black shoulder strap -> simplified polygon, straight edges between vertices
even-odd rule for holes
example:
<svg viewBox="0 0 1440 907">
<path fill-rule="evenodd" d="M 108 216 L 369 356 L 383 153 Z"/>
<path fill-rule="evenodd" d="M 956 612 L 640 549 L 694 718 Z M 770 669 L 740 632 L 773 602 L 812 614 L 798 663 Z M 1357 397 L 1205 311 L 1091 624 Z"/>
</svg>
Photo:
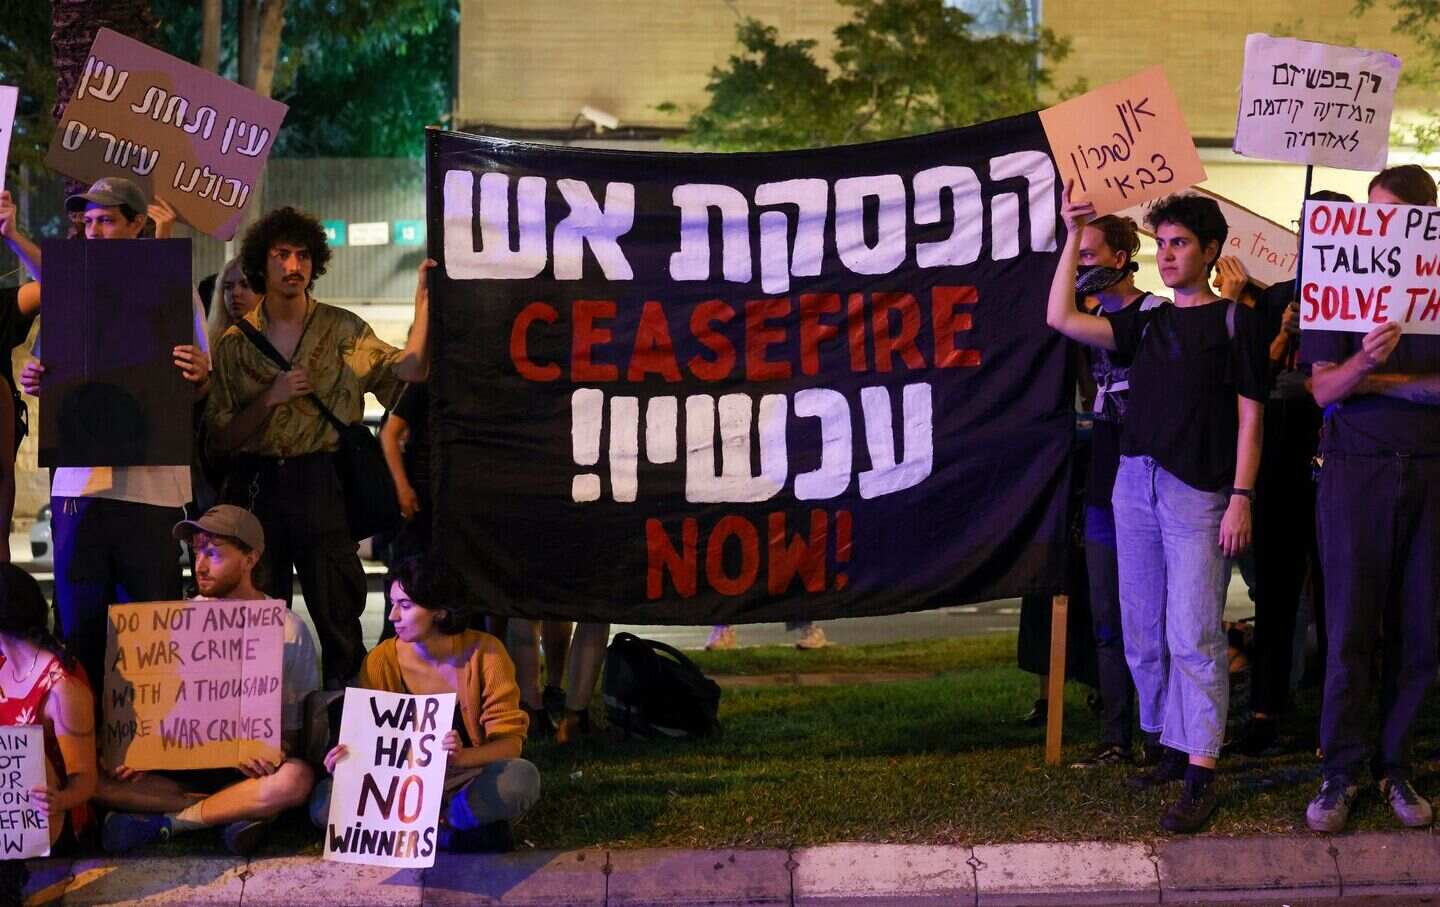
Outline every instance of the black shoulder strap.
<svg viewBox="0 0 1440 907">
<path fill-rule="evenodd" d="M 1238 303 L 1232 300 L 1227 302 L 1226 323 L 1227 335 L 1229 339 L 1233 340 L 1236 335 L 1236 307 Z"/>
<path fill-rule="evenodd" d="M 291 371 L 291 364 L 264 335 L 246 320 L 242 318 L 235 323 L 255 347 L 265 356 L 283 371 Z M 321 413 L 338 432 L 343 432 L 347 425 L 338 419 L 313 391 L 309 396 Z"/>
</svg>

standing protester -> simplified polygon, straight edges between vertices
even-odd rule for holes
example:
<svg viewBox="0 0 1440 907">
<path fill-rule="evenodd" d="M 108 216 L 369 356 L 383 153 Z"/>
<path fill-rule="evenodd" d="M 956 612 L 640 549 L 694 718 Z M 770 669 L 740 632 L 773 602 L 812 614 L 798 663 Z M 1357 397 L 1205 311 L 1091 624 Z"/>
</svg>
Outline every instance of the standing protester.
<svg viewBox="0 0 1440 907">
<path fill-rule="evenodd" d="M 55 602 L 59 627 L 68 650 L 77 657 L 88 675 L 102 683 L 107 621 L 105 612 L 110 603 L 178 600 L 182 594 L 179 552 L 170 530 L 193 495 L 190 466 L 56 467 L 52 475 L 52 529 L 54 541 Z M 147 200 L 137 185 L 127 179 L 108 177 L 97 181 L 87 192 L 67 198 L 67 211 L 80 213 L 87 240 L 138 239 L 146 223 Z M 208 349 L 198 297 L 194 299 L 195 344 L 178 346 L 173 350 L 173 362 L 200 399 L 211 385 Z M 21 383 L 26 393 L 39 396 L 43 365 L 40 359 L 29 361 L 22 371 Z"/>
<path fill-rule="evenodd" d="M 1126 659 L 1120 596 L 1115 523 L 1111 497 L 1120 460 L 1121 434 L 1127 411 L 1131 357 L 1100 348 L 1092 351 L 1091 370 L 1096 386 L 1091 456 L 1085 503 L 1085 557 L 1089 580 L 1090 606 L 1102 707 L 1100 745 L 1093 754 L 1073 766 L 1079 768 L 1129 763 L 1132 759 L 1135 688 Z M 1137 306 L 1140 311 L 1148 311 L 1168 301 L 1137 288 L 1134 281 L 1140 242 L 1137 225 L 1130 218 L 1108 215 L 1086 224 L 1080 231 L 1075 294 L 1088 313 L 1108 318 Z"/>
<path fill-rule="evenodd" d="M 1317 506 L 1319 542 L 1324 573 L 1328 654 L 1320 731 L 1325 781 L 1305 812 L 1308 826 L 1316 831 L 1341 831 L 1358 792 L 1358 780 L 1369 748 L 1368 726 L 1373 687 L 1370 665 L 1383 636 L 1384 658 L 1379 694 L 1381 724 L 1370 764 L 1381 793 L 1403 825 L 1417 827 L 1432 823 L 1432 806 L 1414 790 L 1411 748 L 1413 727 L 1437 671 L 1436 606 L 1440 596 L 1440 337 L 1403 333 L 1399 323 L 1389 322 L 1365 334 L 1303 330 L 1300 359 L 1311 365 L 1314 399 L 1326 411 Z M 1409 165 L 1382 171 L 1370 181 L 1368 202 L 1436 206 L 1436 183 L 1421 167 Z"/>
<path fill-rule="evenodd" d="M 380 643 L 366 658 L 357 683 L 361 688 L 411 694 L 455 693 L 456 703 L 453 725 L 440 744 L 447 754 L 446 777 L 440 815 L 439 846 L 452 851 L 510 851 L 514 845 L 510 826 L 536 803 L 540 794 L 540 774 L 534 765 L 521 757 L 527 729 L 512 664 L 499 640 L 479 630 L 466 629 L 470 618 L 458 576 L 435 560 L 413 557 L 397 562 L 385 580 L 392 604 L 389 616 L 397 635 Z M 326 827 L 333 780 L 322 779 L 311 802 L 311 817 L 316 827 Z M 339 743 L 324 756 L 325 767 L 331 774 L 349 748 Z"/>
<path fill-rule="evenodd" d="M 1071 339 L 1133 358 L 1129 403 L 1113 497 L 1125 648 L 1139 696 L 1141 728 L 1168 748 L 1151 770 L 1131 780 L 1138 789 L 1184 779 L 1183 792 L 1161 819 L 1163 829 L 1189 833 L 1202 827 L 1216 808 L 1215 765 L 1223 741 L 1228 703 L 1228 668 L 1222 618 L 1231 559 L 1250 544 L 1253 486 L 1259 463 L 1267 368 L 1258 317 L 1248 308 L 1213 295 L 1207 283 L 1229 229 L 1215 201 L 1200 196 L 1171 196 L 1153 207 L 1146 219 L 1155 231 L 1161 279 L 1176 293 L 1174 303 L 1142 312 L 1137 306 L 1104 318 L 1080 312 L 1075 305 L 1075 269 L 1084 226 L 1092 219 L 1093 205 L 1070 200 L 1069 184 L 1063 213 L 1069 232 L 1051 288 L 1047 323 Z"/>
<path fill-rule="evenodd" d="M 221 279 L 213 281 L 206 318 L 206 332 L 212 349 L 216 348 L 220 339 L 228 329 L 255 309 L 260 303 L 260 296 L 252 289 L 241 268 L 241 261 L 238 256 L 225 263 L 220 273 Z"/>
<path fill-rule="evenodd" d="M 22 428 L 28 428 L 28 414 L 18 392 L 10 361 L 12 351 L 26 339 L 40 305 L 40 283 L 32 282 L 20 287 L 0 288 L 0 352 L 6 357 L 2 375 L 6 386 L 0 389 L 0 526 L 7 538 L 12 525 L 16 490 L 15 460 L 22 437 Z M 36 282 L 41 278 L 41 249 L 19 230 L 16 207 L 9 192 L 0 192 L 0 236 Z M 0 548 L 0 562 L 9 562 L 10 556 L 7 544 Z"/>
<path fill-rule="evenodd" d="M 365 654 L 360 621 L 366 593 L 364 572 L 346 520 L 344 493 L 333 461 L 340 437 L 315 403 L 319 399 L 340 421 L 352 424 L 362 421 L 365 393 L 374 393 L 387 406 L 393 405 L 405 382 L 425 381 L 428 316 L 427 261 L 420 265 L 411 338 L 402 351 L 381 341 L 366 322 L 352 312 L 316 301 L 310 293 L 314 281 L 324 274 L 331 255 L 321 224 L 308 215 L 289 207 L 270 212 L 246 232 L 241 251 L 242 270 L 251 287 L 262 296 L 260 304 L 222 337 L 216 348 L 217 378 L 206 415 L 209 445 L 214 453 L 230 455 L 222 498 L 256 512 L 264 527 L 271 558 L 268 592 L 290 604 L 294 567 L 322 647 L 325 688 L 342 689 L 358 670 Z M 266 343 L 291 366 L 283 371 L 260 346 Z"/>
<path fill-rule="evenodd" d="M 314 643 L 306 626 L 288 609 L 285 614 L 281 676 L 281 760 L 251 759 L 233 769 L 139 772 L 119 765 L 102 777 L 95 800 L 117 811 L 106 816 L 102 831 L 102 848 L 118 855 L 183 833 L 223 826 L 225 847 L 240 857 L 253 851 L 281 812 L 306 803 L 315 781 L 315 771 L 301 758 L 304 698 L 320 686 Z M 237 507 L 221 504 L 195 520 L 184 521 L 173 527 L 174 538 L 188 540 L 196 552 L 195 580 L 202 600 L 256 601 L 265 598 L 254 578 L 265 549 L 265 535 L 255 515 Z"/>
</svg>

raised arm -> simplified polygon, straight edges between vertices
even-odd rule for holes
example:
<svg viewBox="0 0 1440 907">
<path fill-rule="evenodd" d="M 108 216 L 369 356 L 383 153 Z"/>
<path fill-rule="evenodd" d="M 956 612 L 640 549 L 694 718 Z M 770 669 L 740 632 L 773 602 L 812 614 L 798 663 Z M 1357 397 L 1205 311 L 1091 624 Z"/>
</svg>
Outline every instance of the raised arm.
<svg viewBox="0 0 1440 907">
<path fill-rule="evenodd" d="M 1065 336 L 1080 343 L 1113 351 L 1116 347 L 1113 328 L 1107 319 L 1080 311 L 1076 306 L 1075 283 L 1082 229 L 1094 216 L 1094 206 L 1089 202 L 1072 202 L 1073 180 L 1065 185 L 1065 202 L 1061 213 L 1067 227 L 1067 234 L 1053 278 L 1047 305 L 1047 324 Z"/>
<path fill-rule="evenodd" d="M 421 383 L 427 380 L 429 365 L 428 336 L 429 308 L 428 271 L 438 264 L 432 259 L 425 259 L 418 268 L 414 318 L 408 339 L 401 358 L 396 364 L 394 370 L 396 376 L 408 383 Z"/>
<path fill-rule="evenodd" d="M 9 191 L 0 192 L 0 236 L 16 255 L 35 281 L 41 281 L 41 249 L 18 229 L 18 212 Z M 38 308 L 38 295 L 35 303 Z"/>
</svg>

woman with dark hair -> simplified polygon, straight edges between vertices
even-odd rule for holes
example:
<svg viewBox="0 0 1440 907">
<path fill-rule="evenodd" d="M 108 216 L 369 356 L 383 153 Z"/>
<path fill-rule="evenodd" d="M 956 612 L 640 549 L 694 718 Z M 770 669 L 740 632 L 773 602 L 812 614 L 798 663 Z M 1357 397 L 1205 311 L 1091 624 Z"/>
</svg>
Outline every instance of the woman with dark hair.
<svg viewBox="0 0 1440 907">
<path fill-rule="evenodd" d="M 1160 277 L 1174 293 L 1174 303 L 1145 311 L 1133 306 L 1104 318 L 1080 311 L 1075 304 L 1076 263 L 1085 226 L 1095 218 L 1093 204 L 1071 199 L 1068 184 L 1063 214 L 1068 232 L 1048 300 L 1047 323 L 1070 339 L 1132 358 L 1129 397 L 1113 494 L 1124 644 L 1139 697 L 1141 727 L 1165 748 L 1153 769 L 1131 780 L 1138 789 L 1184 779 L 1183 791 L 1159 823 L 1170 832 L 1196 832 L 1216 809 L 1214 778 L 1228 711 L 1228 663 L 1222 619 L 1231 559 L 1250 545 L 1253 492 L 1260 456 L 1268 364 L 1258 316 L 1249 308 L 1211 293 L 1209 282 L 1229 229 L 1215 201 L 1201 196 L 1171 196 L 1157 203 L 1146 218 L 1155 233 Z"/>
<path fill-rule="evenodd" d="M 43 727 L 48 784 L 32 789 L 31 800 L 38 808 L 47 809 L 52 847 L 68 828 L 73 839 L 92 820 L 88 804 L 97 784 L 93 698 L 82 668 L 69 656 L 48 628 L 49 609 L 39 585 L 28 573 L 10 563 L 0 564 L 0 726 L 38 725 Z M 28 874 L 20 861 L 0 862 L 0 904 L 21 904 L 20 891 Z"/>
<path fill-rule="evenodd" d="M 512 846 L 510 825 L 538 801 L 541 777 L 533 764 L 520 758 L 529 720 L 521 707 L 513 664 L 498 638 L 468 627 L 469 614 L 462 601 L 462 586 L 452 571 L 434 559 L 411 557 L 397 563 L 386 578 L 396 636 L 381 642 L 367 655 L 356 683 L 363 688 L 410 694 L 456 693 L 458 699 L 452 728 L 441 741 L 448 758 L 439 836 L 441 848 L 465 851 L 509 851 Z M 324 780 L 312 800 L 312 819 L 322 828 L 328 815 L 331 781 Z M 331 773 L 348 752 L 342 743 L 325 755 L 325 767 Z"/>
</svg>

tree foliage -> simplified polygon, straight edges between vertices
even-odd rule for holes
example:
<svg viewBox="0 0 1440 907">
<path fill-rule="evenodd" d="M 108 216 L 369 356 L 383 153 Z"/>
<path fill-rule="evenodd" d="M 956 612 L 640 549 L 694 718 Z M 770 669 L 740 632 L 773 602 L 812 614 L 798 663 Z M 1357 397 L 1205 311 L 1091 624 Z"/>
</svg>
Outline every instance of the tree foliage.
<svg viewBox="0 0 1440 907">
<path fill-rule="evenodd" d="M 1435 86 L 1440 85 L 1440 0 L 1388 0 L 1387 4 L 1396 16 L 1395 32 L 1405 36 L 1417 44 L 1421 53 L 1415 58 L 1407 58 L 1404 62 L 1401 79 L 1402 84 L 1417 86 L 1423 90 L 1430 104 L 1424 112 L 1424 119 L 1413 126 L 1405 139 L 1427 152 L 1440 146 L 1440 97 Z M 1375 6 L 1375 0 L 1356 0 L 1355 13 L 1361 16 Z"/>
<path fill-rule="evenodd" d="M 985 33 L 970 13 L 939 0 L 837 0 L 854 11 L 850 20 L 835 30 L 837 45 L 828 65 L 816 60 L 814 40 L 783 40 L 777 29 L 750 17 L 736 27 L 741 51 L 711 73 L 708 105 L 691 115 L 686 143 L 719 150 L 776 150 L 834 145 L 898 137 L 957 127 L 1033 110 L 1043 105 L 1039 93 L 1053 84 L 1047 64 L 1060 61 L 1068 54 L 1069 43 L 1045 28 L 1030 28 L 1024 2 L 1005 0 L 999 9 L 1008 28 Z M 1063 96 L 1084 89 L 1079 82 L 1062 92 Z"/>
<path fill-rule="evenodd" d="M 56 93 L 56 79 L 50 51 L 51 13 L 49 0 L 13 0 L 7 6 L 0 34 L 0 84 L 16 86 L 19 90 L 15 124 L 9 154 L 10 167 L 39 166 L 46 154 L 55 125 L 51 115 Z"/>
</svg>

